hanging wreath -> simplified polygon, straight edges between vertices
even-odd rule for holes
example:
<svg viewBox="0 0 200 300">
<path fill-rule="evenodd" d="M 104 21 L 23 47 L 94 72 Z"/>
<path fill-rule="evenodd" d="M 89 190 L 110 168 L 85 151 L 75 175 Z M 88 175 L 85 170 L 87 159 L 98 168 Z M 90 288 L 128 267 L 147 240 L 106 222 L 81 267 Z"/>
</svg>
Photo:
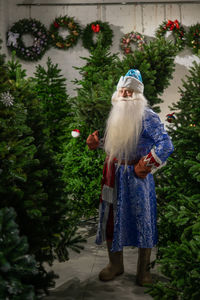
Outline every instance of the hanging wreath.
<svg viewBox="0 0 200 300">
<path fill-rule="evenodd" d="M 16 22 L 7 33 L 7 44 L 8 48 L 12 51 L 14 50 L 15 51 L 17 56 L 24 60 L 31 61 L 36 61 L 40 59 L 44 54 L 48 48 L 49 42 L 49 37 L 48 32 L 44 25 L 39 21 L 34 19 L 23 19 Z M 34 40 L 32 45 L 27 47 L 24 42 L 22 38 L 24 34 L 29 34 L 33 36 Z"/>
<path fill-rule="evenodd" d="M 67 50 L 68 49 L 76 45 L 80 36 L 81 32 L 81 29 L 78 23 L 75 22 L 73 17 L 64 16 L 62 17 L 56 18 L 52 24 L 50 26 L 50 32 L 51 42 L 53 46 L 59 49 Z M 64 39 L 59 33 L 59 29 L 61 28 L 66 29 L 69 33 Z"/>
<path fill-rule="evenodd" d="M 137 49 L 142 51 L 143 49 L 144 51 L 144 44 L 146 44 L 145 37 L 137 32 L 133 32 L 133 31 L 129 33 L 124 35 L 121 39 L 120 42 L 120 48 L 123 50 L 124 54 L 128 54 L 133 52 L 131 47 L 131 43 L 135 44 L 137 45 Z"/>
<path fill-rule="evenodd" d="M 82 39 L 83 45 L 86 49 L 90 50 L 93 48 L 94 50 L 97 46 L 97 40 L 96 43 L 93 39 L 95 35 L 98 37 L 97 35 L 101 34 L 101 44 L 106 48 L 112 45 L 112 42 L 113 32 L 107 22 L 96 21 L 91 23 L 86 26 L 83 32 Z"/>
<path fill-rule="evenodd" d="M 173 21 L 169 20 L 164 22 L 159 26 L 159 27 L 156 32 L 156 36 L 159 38 L 164 36 L 165 35 L 167 31 L 171 31 L 175 39 L 175 46 L 176 46 L 178 51 L 182 50 L 184 48 L 185 44 L 185 31 L 184 29 L 177 20 Z"/>
<path fill-rule="evenodd" d="M 186 42 L 188 47 L 192 48 L 192 51 L 196 54 L 200 54 L 200 25 L 198 22 L 197 24 L 190 27 L 188 33 L 186 35 Z"/>
</svg>

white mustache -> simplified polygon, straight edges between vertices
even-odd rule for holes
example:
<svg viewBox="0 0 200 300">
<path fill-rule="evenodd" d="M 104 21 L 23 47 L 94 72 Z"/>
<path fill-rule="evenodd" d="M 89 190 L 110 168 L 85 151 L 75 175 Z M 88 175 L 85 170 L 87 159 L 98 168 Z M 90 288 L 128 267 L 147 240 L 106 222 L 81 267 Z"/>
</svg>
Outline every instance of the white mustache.
<svg viewBox="0 0 200 300">
<path fill-rule="evenodd" d="M 123 97 L 119 97 L 118 100 L 119 101 L 133 101 L 133 98 L 131 97 L 125 97 L 127 98 Z"/>
</svg>

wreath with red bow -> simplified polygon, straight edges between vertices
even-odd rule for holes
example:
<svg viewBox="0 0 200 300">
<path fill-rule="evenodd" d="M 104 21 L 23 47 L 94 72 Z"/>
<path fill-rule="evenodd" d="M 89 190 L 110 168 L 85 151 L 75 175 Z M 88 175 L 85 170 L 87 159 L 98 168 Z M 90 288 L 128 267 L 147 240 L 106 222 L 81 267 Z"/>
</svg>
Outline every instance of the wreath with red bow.
<svg viewBox="0 0 200 300">
<path fill-rule="evenodd" d="M 101 43 L 104 47 L 108 47 L 112 45 L 112 42 L 113 32 L 107 22 L 96 21 L 91 23 L 86 26 L 83 32 L 82 39 L 83 45 L 86 49 L 91 50 L 96 48 L 97 46 L 97 41 L 95 41 L 93 40 L 96 35 L 97 39 L 98 41 L 98 37 L 101 33 Z"/>
<path fill-rule="evenodd" d="M 175 46 L 176 46 L 178 51 L 182 50 L 184 48 L 185 44 L 185 31 L 182 25 L 177 20 L 173 21 L 169 20 L 164 22 L 159 26 L 159 27 L 156 32 L 156 37 L 160 38 L 164 36 L 165 35 L 167 31 L 171 31 L 175 39 Z"/>
<path fill-rule="evenodd" d="M 78 23 L 75 22 L 73 17 L 63 16 L 65 17 L 62 17 L 56 18 L 50 26 L 50 32 L 51 44 L 55 47 L 59 49 L 63 49 L 66 50 L 76 45 L 80 36 L 81 32 L 81 29 Z M 59 29 L 62 28 L 66 29 L 69 33 L 64 39 L 59 33 Z"/>
<path fill-rule="evenodd" d="M 186 42 L 188 47 L 192 48 L 193 53 L 198 54 L 200 54 L 200 25 L 198 22 L 196 25 L 190 26 L 188 33 L 186 35 Z"/>
</svg>

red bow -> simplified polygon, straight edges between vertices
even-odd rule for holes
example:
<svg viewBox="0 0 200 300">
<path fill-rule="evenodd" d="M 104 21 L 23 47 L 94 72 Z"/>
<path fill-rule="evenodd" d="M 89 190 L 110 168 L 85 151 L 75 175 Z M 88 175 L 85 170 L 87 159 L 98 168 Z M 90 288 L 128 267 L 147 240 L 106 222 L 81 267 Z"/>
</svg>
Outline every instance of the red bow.
<svg viewBox="0 0 200 300">
<path fill-rule="evenodd" d="M 100 25 L 98 24 L 96 25 L 92 24 L 91 27 L 93 31 L 93 32 L 98 33 L 100 30 Z"/>
<path fill-rule="evenodd" d="M 171 28 L 169 29 L 172 31 L 174 28 L 175 26 L 178 30 L 180 28 L 178 20 L 177 19 L 174 21 L 168 20 L 168 24 L 167 22 L 166 26 Z"/>
</svg>

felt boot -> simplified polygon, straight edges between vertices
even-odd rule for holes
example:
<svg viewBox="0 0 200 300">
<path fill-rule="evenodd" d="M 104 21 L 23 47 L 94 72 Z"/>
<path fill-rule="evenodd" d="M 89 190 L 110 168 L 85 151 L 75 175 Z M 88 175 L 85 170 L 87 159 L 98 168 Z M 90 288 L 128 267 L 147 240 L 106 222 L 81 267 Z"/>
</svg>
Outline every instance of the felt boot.
<svg viewBox="0 0 200 300">
<path fill-rule="evenodd" d="M 136 283 L 141 286 L 142 286 L 145 284 L 151 284 L 152 282 L 152 278 L 149 269 L 150 260 L 151 252 L 151 248 L 139 248 L 138 251 L 138 257 L 137 268 Z"/>
<path fill-rule="evenodd" d="M 109 263 L 99 274 L 99 279 L 102 281 L 108 281 L 114 279 L 114 277 L 123 273 L 124 272 L 123 257 L 123 251 L 113 252 L 110 251 L 112 244 L 112 242 L 111 241 L 107 241 L 108 254 L 109 258 Z"/>
</svg>

